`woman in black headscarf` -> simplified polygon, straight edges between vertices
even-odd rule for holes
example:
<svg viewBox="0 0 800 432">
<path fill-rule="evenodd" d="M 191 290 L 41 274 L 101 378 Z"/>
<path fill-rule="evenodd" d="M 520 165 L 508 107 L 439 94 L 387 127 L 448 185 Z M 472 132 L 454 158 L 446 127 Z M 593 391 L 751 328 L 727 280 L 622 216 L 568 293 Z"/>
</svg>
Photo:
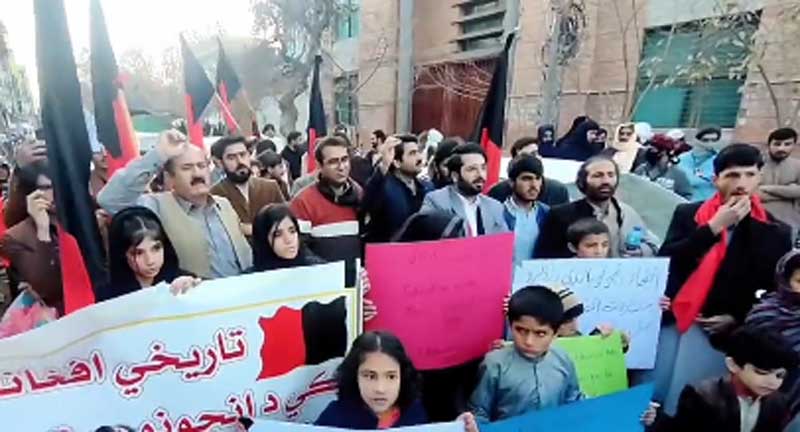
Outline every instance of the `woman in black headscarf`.
<svg viewBox="0 0 800 432">
<path fill-rule="evenodd" d="M 457 215 L 442 211 L 436 211 L 434 212 L 423 212 L 412 215 L 400 229 L 393 239 L 393 242 L 404 242 L 431 241 L 446 239 L 465 237 L 464 221 Z"/>
<path fill-rule="evenodd" d="M 587 116 L 583 115 L 581 116 L 577 116 L 573 121 L 569 129 L 562 137 L 557 140 L 556 146 L 559 147 L 565 142 L 570 140 L 575 134 L 579 126 L 590 118 Z"/>
<path fill-rule="evenodd" d="M 555 157 L 558 150 L 556 144 L 554 125 L 545 125 L 539 126 L 537 130 L 538 145 L 539 149 L 538 152 L 541 157 Z"/>
<path fill-rule="evenodd" d="M 250 272 L 260 272 L 286 268 L 300 267 L 325 263 L 322 259 L 312 253 L 304 246 L 300 235 L 299 224 L 296 218 L 291 212 L 288 206 L 280 204 L 273 204 L 263 207 L 256 216 L 253 223 L 253 266 Z"/>
<path fill-rule="evenodd" d="M 574 132 L 566 134 L 559 142 L 555 158 L 581 161 L 585 161 L 601 152 L 604 146 L 596 142 L 597 135 L 601 129 L 597 122 L 587 118 L 575 128 Z"/>
<path fill-rule="evenodd" d="M 177 255 L 156 214 L 147 208 L 137 206 L 124 209 L 114 216 L 109 227 L 109 262 L 110 278 L 109 283 L 98 291 L 98 301 L 111 299 L 165 282 L 170 283 L 173 293 L 183 292 L 190 288 L 199 284 L 200 280 L 180 269 Z"/>
</svg>

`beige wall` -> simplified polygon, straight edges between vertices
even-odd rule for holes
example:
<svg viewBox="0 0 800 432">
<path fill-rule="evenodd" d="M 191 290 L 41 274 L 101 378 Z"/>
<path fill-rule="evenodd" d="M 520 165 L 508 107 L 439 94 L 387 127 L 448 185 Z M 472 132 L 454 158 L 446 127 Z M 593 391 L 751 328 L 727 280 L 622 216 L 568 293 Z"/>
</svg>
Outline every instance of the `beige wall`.
<svg viewBox="0 0 800 432">
<path fill-rule="evenodd" d="M 454 22 L 459 16 L 459 9 L 455 6 L 456 0 L 416 0 L 414 14 L 414 60 L 416 64 L 425 64 L 442 62 L 450 59 L 457 50 L 456 44 L 451 41 L 458 36 L 458 28 Z"/>
<path fill-rule="evenodd" d="M 760 62 L 764 73 L 770 81 L 782 115 L 783 124 L 776 123 L 775 106 L 771 98 L 763 77 L 757 68 L 751 68 L 743 94 L 735 136 L 739 141 L 763 143 L 772 129 L 788 124 L 800 127 L 800 47 L 800 29 L 781 25 L 775 4 L 785 3 L 785 0 L 765 0 L 767 5 L 762 16 L 761 28 L 765 35 L 766 49 L 764 59 Z"/>
<path fill-rule="evenodd" d="M 359 80 L 362 87 L 358 93 L 359 109 L 359 132 L 361 143 L 368 142 L 371 131 L 377 128 L 393 132 L 395 123 L 395 106 L 397 87 L 398 8 L 398 0 L 361 0 L 361 36 L 359 42 L 360 57 L 359 62 Z"/>
</svg>

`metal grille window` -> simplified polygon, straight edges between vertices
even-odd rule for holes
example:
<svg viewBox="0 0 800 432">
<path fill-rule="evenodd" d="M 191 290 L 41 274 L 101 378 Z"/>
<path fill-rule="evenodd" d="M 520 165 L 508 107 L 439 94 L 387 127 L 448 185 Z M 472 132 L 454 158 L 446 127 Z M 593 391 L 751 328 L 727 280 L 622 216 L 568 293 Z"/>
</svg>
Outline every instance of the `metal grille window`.
<svg viewBox="0 0 800 432">
<path fill-rule="evenodd" d="M 460 30 L 460 36 L 455 40 L 458 44 L 460 51 L 470 51 L 500 47 L 502 43 L 503 25 L 505 16 L 506 0 L 469 0 L 455 4 L 460 8 L 461 16 L 456 22 Z"/>
<path fill-rule="evenodd" d="M 335 123 L 351 126 L 358 126 L 358 106 L 356 94 L 356 90 L 358 86 L 358 74 L 351 74 L 334 79 L 334 85 L 335 91 L 334 95 L 335 113 Z"/>
<path fill-rule="evenodd" d="M 340 4 L 340 13 L 336 20 L 335 33 L 335 40 L 340 40 L 358 37 L 360 32 L 360 0 L 337 0 Z"/>
<path fill-rule="evenodd" d="M 741 88 L 746 82 L 748 50 L 748 44 L 759 25 L 759 13 L 747 13 L 734 16 L 700 20 L 677 25 L 646 30 L 637 85 L 637 103 L 634 117 L 635 121 L 645 121 L 658 128 L 683 127 L 697 127 L 704 124 L 716 124 L 722 127 L 735 127 L 741 100 Z"/>
</svg>

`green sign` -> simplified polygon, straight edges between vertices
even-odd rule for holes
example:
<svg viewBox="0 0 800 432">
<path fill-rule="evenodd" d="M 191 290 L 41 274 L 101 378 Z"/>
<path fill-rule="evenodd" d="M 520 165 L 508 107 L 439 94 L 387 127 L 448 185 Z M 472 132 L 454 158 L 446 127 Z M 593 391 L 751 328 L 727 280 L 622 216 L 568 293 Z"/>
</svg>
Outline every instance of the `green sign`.
<svg viewBox="0 0 800 432">
<path fill-rule="evenodd" d="M 622 339 L 620 333 L 615 333 L 609 337 L 595 336 L 569 337 L 561 337 L 556 340 L 556 345 L 567 352 L 575 364 L 581 389 L 587 397 L 598 397 L 626 390 L 628 385 L 624 354 L 622 348 Z"/>
</svg>

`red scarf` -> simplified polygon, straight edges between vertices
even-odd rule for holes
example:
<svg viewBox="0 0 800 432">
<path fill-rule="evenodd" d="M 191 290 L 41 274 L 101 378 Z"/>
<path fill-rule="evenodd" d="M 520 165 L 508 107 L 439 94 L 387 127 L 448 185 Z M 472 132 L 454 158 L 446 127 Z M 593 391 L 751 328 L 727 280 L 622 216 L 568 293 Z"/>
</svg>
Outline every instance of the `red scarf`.
<svg viewBox="0 0 800 432">
<path fill-rule="evenodd" d="M 698 267 L 690 276 L 681 288 L 672 305 L 672 310 L 677 322 L 677 328 L 682 333 L 686 332 L 695 321 L 704 305 L 713 285 L 714 279 L 724 260 L 728 246 L 728 230 L 722 230 L 720 240 L 706 253 Z M 694 218 L 698 227 L 707 225 L 714 216 L 723 203 L 721 195 L 717 193 L 714 197 L 702 204 L 696 213 Z M 751 210 L 750 217 L 761 222 L 767 223 L 767 214 L 758 196 L 754 194 L 751 198 Z"/>
</svg>

